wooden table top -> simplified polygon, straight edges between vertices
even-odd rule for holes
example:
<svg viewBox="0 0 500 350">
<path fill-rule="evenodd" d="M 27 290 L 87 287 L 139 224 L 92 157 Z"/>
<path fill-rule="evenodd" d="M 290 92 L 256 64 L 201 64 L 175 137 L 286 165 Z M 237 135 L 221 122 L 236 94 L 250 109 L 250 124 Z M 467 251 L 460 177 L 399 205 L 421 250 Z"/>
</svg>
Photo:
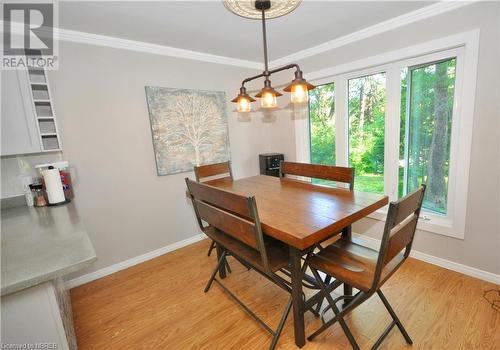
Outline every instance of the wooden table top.
<svg viewBox="0 0 500 350">
<path fill-rule="evenodd" d="M 388 204 L 387 196 L 344 189 L 321 186 L 289 178 L 281 178 L 259 175 L 232 181 L 228 179 L 218 179 L 207 182 L 207 184 L 238 194 L 248 196 L 255 196 L 260 219 L 264 233 L 301 250 L 320 242 L 349 225 Z"/>
</svg>

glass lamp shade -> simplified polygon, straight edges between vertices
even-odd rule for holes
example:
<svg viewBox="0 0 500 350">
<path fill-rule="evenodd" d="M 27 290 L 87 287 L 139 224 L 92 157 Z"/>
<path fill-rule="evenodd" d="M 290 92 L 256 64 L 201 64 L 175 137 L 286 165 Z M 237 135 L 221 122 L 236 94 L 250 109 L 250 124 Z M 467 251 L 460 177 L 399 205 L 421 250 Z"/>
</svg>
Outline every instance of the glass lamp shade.
<svg viewBox="0 0 500 350">
<path fill-rule="evenodd" d="M 242 97 L 238 100 L 237 105 L 237 111 L 240 112 L 250 112 L 251 110 L 251 101 L 246 97 Z"/>
<path fill-rule="evenodd" d="M 297 84 L 291 87 L 291 102 L 294 103 L 304 103 L 308 101 L 309 94 L 306 86 L 302 84 Z"/>
<path fill-rule="evenodd" d="M 302 73 L 303 72 L 299 71 L 295 73 L 296 77 L 289 85 L 284 88 L 284 92 L 291 92 L 291 103 L 303 103 L 308 101 L 308 91 L 313 89 L 316 87 L 308 82 L 302 77 Z"/>
<path fill-rule="evenodd" d="M 246 93 L 246 89 L 244 87 L 240 87 L 240 92 L 237 97 L 230 101 L 237 104 L 237 111 L 240 112 L 250 112 L 251 110 L 251 102 L 257 101 L 256 100 Z"/>
<path fill-rule="evenodd" d="M 277 106 L 277 96 L 271 92 L 265 92 L 261 98 L 261 107 L 264 108 L 276 108 Z"/>
<path fill-rule="evenodd" d="M 267 86 L 271 84 L 266 82 L 266 86 L 256 95 L 255 94 L 256 97 L 261 99 L 261 108 L 267 109 L 272 108 L 276 108 L 277 106 L 277 97 L 281 96 L 282 94 L 278 92 L 270 86 Z"/>
</svg>

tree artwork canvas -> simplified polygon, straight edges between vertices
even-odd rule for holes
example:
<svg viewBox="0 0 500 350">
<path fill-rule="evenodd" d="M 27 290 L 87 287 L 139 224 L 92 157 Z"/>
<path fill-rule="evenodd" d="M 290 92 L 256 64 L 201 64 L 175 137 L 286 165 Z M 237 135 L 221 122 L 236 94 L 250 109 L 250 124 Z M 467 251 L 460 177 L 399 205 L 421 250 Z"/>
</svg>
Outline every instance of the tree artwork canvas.
<svg viewBox="0 0 500 350">
<path fill-rule="evenodd" d="M 228 127 L 226 108 L 226 97 L 224 92 L 218 92 L 146 86 L 146 96 L 149 112 L 157 170 L 158 175 L 166 175 L 190 171 L 197 165 L 222 162 L 229 160 L 230 155 L 229 150 Z"/>
</svg>

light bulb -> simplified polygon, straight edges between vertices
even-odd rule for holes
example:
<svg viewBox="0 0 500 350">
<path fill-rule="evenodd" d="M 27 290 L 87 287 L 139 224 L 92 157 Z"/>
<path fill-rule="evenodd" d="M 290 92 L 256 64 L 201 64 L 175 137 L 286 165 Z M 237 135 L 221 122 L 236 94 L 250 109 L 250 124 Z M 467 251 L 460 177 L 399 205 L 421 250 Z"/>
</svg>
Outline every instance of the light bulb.
<svg viewBox="0 0 500 350">
<path fill-rule="evenodd" d="M 244 97 L 240 97 L 237 103 L 237 111 L 240 112 L 250 112 L 251 110 L 251 102 L 248 98 Z"/>
<path fill-rule="evenodd" d="M 304 103 L 308 101 L 308 92 L 306 86 L 302 84 L 297 84 L 292 86 L 291 91 L 291 102 L 294 103 Z"/>
<path fill-rule="evenodd" d="M 261 98 L 261 107 L 264 108 L 273 108 L 277 107 L 277 98 L 275 94 L 271 92 L 265 92 Z"/>
</svg>

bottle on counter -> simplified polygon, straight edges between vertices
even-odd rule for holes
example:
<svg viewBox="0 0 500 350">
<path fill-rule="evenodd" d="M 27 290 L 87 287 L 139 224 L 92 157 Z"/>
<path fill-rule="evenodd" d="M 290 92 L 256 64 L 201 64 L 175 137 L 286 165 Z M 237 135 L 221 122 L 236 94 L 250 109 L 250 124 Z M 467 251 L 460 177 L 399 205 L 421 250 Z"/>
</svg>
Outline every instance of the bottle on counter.
<svg viewBox="0 0 500 350">
<path fill-rule="evenodd" d="M 34 202 L 35 207 L 42 207 L 47 206 L 47 201 L 45 197 L 45 194 L 43 190 L 43 185 L 41 184 L 31 184 L 30 187 L 31 190 L 33 195 L 32 197 Z"/>
<path fill-rule="evenodd" d="M 23 190 L 27 206 L 30 207 L 34 206 L 34 203 L 33 194 L 30 187 L 33 182 L 34 182 L 32 176 L 23 176 L 22 178 L 22 182 Z"/>
</svg>

